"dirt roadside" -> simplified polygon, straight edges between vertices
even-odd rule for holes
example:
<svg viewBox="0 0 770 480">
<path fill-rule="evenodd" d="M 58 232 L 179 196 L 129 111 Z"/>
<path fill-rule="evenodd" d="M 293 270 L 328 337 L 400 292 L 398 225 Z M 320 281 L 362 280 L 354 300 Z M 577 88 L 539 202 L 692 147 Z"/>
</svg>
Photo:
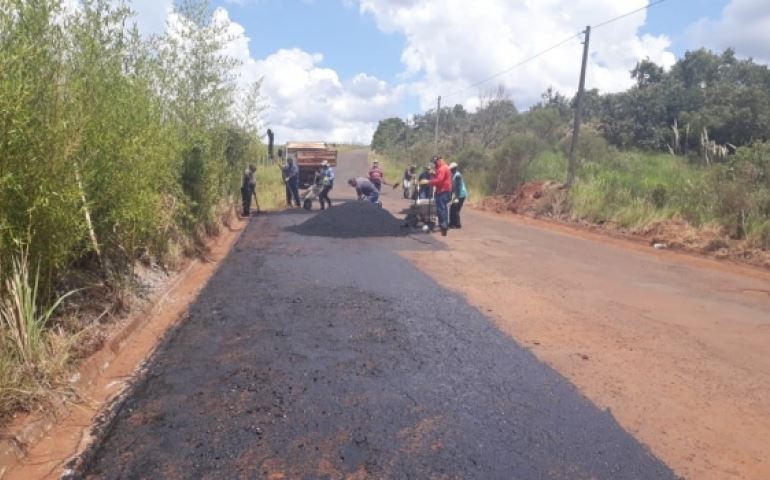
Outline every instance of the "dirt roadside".
<svg viewBox="0 0 770 480">
<path fill-rule="evenodd" d="M 648 247 L 513 216 L 468 210 L 464 217 L 465 230 L 449 232 L 446 252 L 402 252 L 439 283 L 460 293 L 494 320 L 498 327 L 566 377 L 599 407 L 609 409 L 621 425 L 644 443 L 679 474 L 691 479 L 770 479 L 770 360 L 766 353 L 770 340 L 770 276 L 761 271 L 668 252 L 655 252 Z"/>
<path fill-rule="evenodd" d="M 78 392 L 83 402 L 65 406 L 55 422 L 45 421 L 50 428 L 42 439 L 30 445 L 24 445 L 25 454 L 23 459 L 16 458 L 0 464 L 0 478 L 15 479 L 51 479 L 60 477 L 68 461 L 84 450 L 91 441 L 89 433 L 100 412 L 126 389 L 137 370 L 151 354 L 164 334 L 177 323 L 230 251 L 246 225 L 245 221 L 235 219 L 230 227 L 223 227 L 222 232 L 210 245 L 205 262 L 195 260 L 173 280 L 165 291 L 160 293 L 149 312 L 134 315 L 127 328 L 119 329 L 112 334 L 103 348 L 84 361 L 78 376 L 91 378 L 91 382 Z M 20 419 L 8 427 L 7 431 L 17 431 L 33 423 L 42 421 L 32 416 Z"/>
</svg>

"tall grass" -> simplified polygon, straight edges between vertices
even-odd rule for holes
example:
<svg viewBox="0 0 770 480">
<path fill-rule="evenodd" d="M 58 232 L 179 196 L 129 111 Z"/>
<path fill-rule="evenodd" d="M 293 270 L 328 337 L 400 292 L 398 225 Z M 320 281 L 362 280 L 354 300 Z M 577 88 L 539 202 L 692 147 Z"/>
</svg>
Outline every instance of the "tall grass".
<svg viewBox="0 0 770 480">
<path fill-rule="evenodd" d="M 18 407 L 27 407 L 33 402 L 50 397 L 57 381 L 66 370 L 72 345 L 78 336 L 66 336 L 61 330 L 50 329 L 53 314 L 65 299 L 76 292 L 71 291 L 57 298 L 53 304 L 46 308 L 40 308 L 39 274 L 30 272 L 27 252 L 25 248 L 21 254 L 12 259 L 11 272 L 0 289 L 0 414 L 4 414 Z"/>
<path fill-rule="evenodd" d="M 262 210 L 274 210 L 279 208 L 285 204 L 285 186 L 282 180 L 282 175 L 278 166 L 266 166 L 258 168 L 256 173 L 257 189 L 257 196 Z"/>
<path fill-rule="evenodd" d="M 609 161 L 601 163 L 588 163 L 583 167 L 571 192 L 572 212 L 574 216 L 599 223 L 609 221 L 634 229 L 641 229 L 653 222 L 671 218 L 681 218 L 701 226 L 709 217 L 708 207 L 702 200 L 706 180 L 702 171 L 687 164 L 686 160 L 668 155 L 654 155 L 630 152 L 614 154 Z"/>
</svg>

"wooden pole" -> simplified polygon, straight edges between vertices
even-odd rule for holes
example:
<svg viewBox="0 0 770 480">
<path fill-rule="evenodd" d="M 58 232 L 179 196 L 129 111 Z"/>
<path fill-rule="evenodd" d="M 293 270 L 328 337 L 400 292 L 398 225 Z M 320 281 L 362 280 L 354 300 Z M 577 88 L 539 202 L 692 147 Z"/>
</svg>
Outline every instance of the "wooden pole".
<svg viewBox="0 0 770 480">
<path fill-rule="evenodd" d="M 578 91 L 576 97 L 576 102 L 572 141 L 570 151 L 567 184 L 568 187 L 572 186 L 576 173 L 576 152 L 582 118 L 583 102 L 587 64 L 591 27 L 587 26 L 585 32 L 584 46 L 581 71 Z"/>
<path fill-rule="evenodd" d="M 438 149 L 439 127 L 439 121 L 441 106 L 441 96 L 438 96 L 437 104 L 436 117 L 435 127 L 434 146 L 434 154 L 437 155 L 439 154 Z"/>
</svg>

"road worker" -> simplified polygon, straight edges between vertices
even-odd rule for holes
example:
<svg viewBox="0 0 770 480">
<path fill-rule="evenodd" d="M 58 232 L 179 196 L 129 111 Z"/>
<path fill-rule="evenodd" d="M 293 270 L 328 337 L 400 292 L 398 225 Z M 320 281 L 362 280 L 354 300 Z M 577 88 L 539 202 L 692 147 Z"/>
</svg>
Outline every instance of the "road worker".
<svg viewBox="0 0 770 480">
<path fill-rule="evenodd" d="M 452 183 L 451 172 L 442 157 L 435 157 L 434 165 L 435 167 L 435 177 L 429 183 L 430 186 L 435 188 L 435 193 L 436 211 L 442 236 L 446 236 L 448 231 L 448 207 L 452 193 Z"/>
<path fill-rule="evenodd" d="M 256 184 L 255 173 L 256 169 L 255 165 L 251 164 L 245 170 L 242 179 L 241 193 L 242 195 L 242 206 L 243 216 L 249 216 L 250 212 L 252 196 L 255 194 Z"/>
<path fill-rule="evenodd" d="M 348 184 L 356 189 L 357 197 L 360 200 L 367 200 L 373 204 L 379 204 L 379 192 L 374 184 L 369 179 L 361 177 L 357 178 L 351 178 L 348 180 Z"/>
<path fill-rule="evenodd" d="M 449 169 L 452 175 L 452 199 L 450 204 L 449 221 L 449 228 L 454 228 L 458 229 L 462 228 L 460 214 L 467 195 L 467 191 L 463 177 L 460 171 L 459 171 L 457 163 L 453 162 L 449 165 Z"/>
<path fill-rule="evenodd" d="M 319 196 L 319 198 L 321 205 L 321 210 L 325 209 L 327 204 L 330 209 L 332 204 L 328 196 L 329 192 L 333 189 L 334 175 L 334 171 L 333 169 L 325 159 L 322 163 L 321 180 L 323 188 Z"/>
<path fill-rule="evenodd" d="M 293 200 L 296 207 L 300 208 L 299 185 L 299 170 L 295 163 L 293 158 L 287 156 L 287 163 L 283 168 L 283 173 L 286 190 L 286 200 L 287 206 L 291 207 Z"/>
</svg>

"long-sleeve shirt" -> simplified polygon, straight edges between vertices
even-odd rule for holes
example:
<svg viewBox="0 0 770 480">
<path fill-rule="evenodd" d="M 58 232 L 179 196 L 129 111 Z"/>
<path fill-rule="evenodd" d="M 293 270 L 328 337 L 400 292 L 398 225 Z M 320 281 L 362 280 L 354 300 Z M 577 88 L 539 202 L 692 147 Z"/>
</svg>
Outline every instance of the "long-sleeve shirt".
<svg viewBox="0 0 770 480">
<path fill-rule="evenodd" d="M 463 199 L 467 197 L 467 191 L 462 174 L 457 170 L 452 177 L 452 184 L 453 186 L 452 191 L 454 196 L 459 199 Z"/>
<path fill-rule="evenodd" d="M 334 181 L 335 177 L 335 173 L 333 168 L 329 166 L 326 170 L 322 170 L 322 175 L 331 183 Z"/>
<path fill-rule="evenodd" d="M 288 164 L 284 166 L 283 171 L 284 178 L 288 181 L 298 181 L 299 170 L 296 164 Z"/>
<path fill-rule="evenodd" d="M 375 187 L 370 180 L 362 177 L 358 177 L 360 178 L 356 178 L 356 190 L 359 197 L 364 196 L 368 196 L 377 191 Z"/>
<path fill-rule="evenodd" d="M 436 177 L 429 182 L 431 186 L 435 187 L 437 193 L 442 193 L 451 192 L 452 190 L 451 172 L 446 164 L 443 160 L 438 160 L 436 167 Z"/>
</svg>

